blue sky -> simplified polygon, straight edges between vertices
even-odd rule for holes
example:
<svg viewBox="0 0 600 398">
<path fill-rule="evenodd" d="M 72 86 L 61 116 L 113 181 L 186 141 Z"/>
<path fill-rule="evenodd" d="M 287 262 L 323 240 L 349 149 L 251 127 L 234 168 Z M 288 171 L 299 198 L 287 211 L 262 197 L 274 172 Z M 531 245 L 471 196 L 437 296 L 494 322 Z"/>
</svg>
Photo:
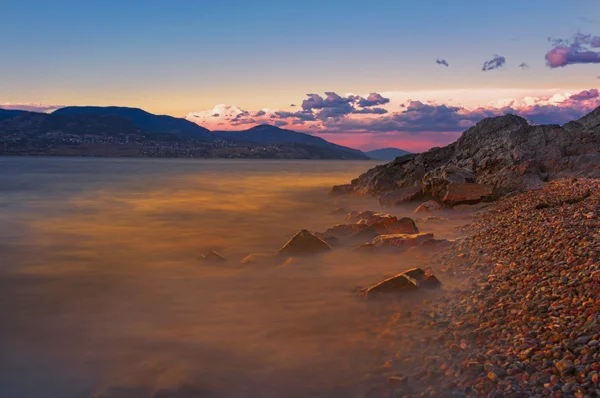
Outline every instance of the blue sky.
<svg viewBox="0 0 600 398">
<path fill-rule="evenodd" d="M 549 69 L 544 55 L 553 47 L 548 37 L 569 39 L 579 32 L 600 36 L 600 2 L 596 0 L 412 1 L 260 1 L 219 0 L 215 1 L 26 1 L 3 0 L 0 27 L 2 61 L 0 65 L 0 104 L 39 103 L 53 105 L 123 105 L 140 107 L 153 112 L 184 116 L 191 112 L 210 110 L 217 104 L 253 109 L 269 108 L 288 109 L 291 103 L 301 103 L 308 93 L 368 94 L 374 92 L 416 100 L 452 101 L 474 107 L 493 99 L 501 100 L 506 90 L 539 96 L 552 90 L 570 92 L 598 87 L 600 64 L 590 63 Z M 482 64 L 497 54 L 507 60 L 502 68 L 481 72 Z M 447 60 L 449 67 L 437 64 L 436 59 Z M 518 68 L 524 62 L 529 68 Z"/>
</svg>

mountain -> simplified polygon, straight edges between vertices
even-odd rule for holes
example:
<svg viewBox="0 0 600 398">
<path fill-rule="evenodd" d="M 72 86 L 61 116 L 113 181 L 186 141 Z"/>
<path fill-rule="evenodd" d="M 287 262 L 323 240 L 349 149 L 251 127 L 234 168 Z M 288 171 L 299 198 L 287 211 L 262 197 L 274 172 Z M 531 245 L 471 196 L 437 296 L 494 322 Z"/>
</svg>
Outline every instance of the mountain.
<svg viewBox="0 0 600 398">
<path fill-rule="evenodd" d="M 11 118 L 18 115 L 26 112 L 27 111 L 15 110 L 10 110 L 0 109 L 0 121 Z"/>
<path fill-rule="evenodd" d="M 382 148 L 370 151 L 364 152 L 367 156 L 373 159 L 378 160 L 392 160 L 398 157 L 403 156 L 410 153 L 410 152 L 400 149 L 389 147 L 387 148 Z"/>
<path fill-rule="evenodd" d="M 365 154 L 358 150 L 331 143 L 321 138 L 307 134 L 285 129 L 270 125 L 264 124 L 241 131 L 215 131 L 214 135 L 219 138 L 226 140 L 231 140 L 241 142 L 245 142 L 267 144 L 288 144 L 292 143 L 310 145 L 328 150 L 339 155 L 341 159 L 350 159 L 365 160 L 370 159 Z"/>
<path fill-rule="evenodd" d="M 432 149 L 424 153 L 406 155 L 367 171 L 349 184 L 334 187 L 332 193 L 350 193 L 362 195 L 378 195 L 382 199 L 416 197 L 420 195 L 442 197 L 452 189 L 471 190 L 483 192 L 488 188 L 493 189 L 494 195 L 535 187 L 546 181 L 563 177 L 600 177 L 600 107 L 576 121 L 572 121 L 563 125 L 530 125 L 525 119 L 512 114 L 484 119 L 463 133 L 457 141 L 445 147 Z"/>
<path fill-rule="evenodd" d="M 185 119 L 164 115 L 156 115 L 137 108 L 120 107 L 112 106 L 107 107 L 87 106 L 73 106 L 58 109 L 51 114 L 56 115 L 111 115 L 131 120 L 136 127 L 141 130 L 148 133 L 171 134 L 183 138 L 208 141 L 214 139 L 209 130 Z"/>
</svg>

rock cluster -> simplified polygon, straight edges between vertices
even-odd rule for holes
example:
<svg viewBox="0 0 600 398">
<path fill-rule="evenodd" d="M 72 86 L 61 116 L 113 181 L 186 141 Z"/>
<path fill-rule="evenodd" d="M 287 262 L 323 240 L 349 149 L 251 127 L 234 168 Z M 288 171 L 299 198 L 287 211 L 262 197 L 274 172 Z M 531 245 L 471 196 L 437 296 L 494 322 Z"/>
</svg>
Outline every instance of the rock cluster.
<svg viewBox="0 0 600 398">
<path fill-rule="evenodd" d="M 424 328 L 436 331 L 426 344 L 439 355 L 421 359 L 419 372 L 407 378 L 396 377 L 391 383 L 395 396 L 417 392 L 410 386 L 421 385 L 420 396 L 537 397 L 600 397 L 600 180 L 586 179 L 581 180 L 562 179 L 545 185 L 542 189 L 530 191 L 506 198 L 493 209 L 481 213 L 472 225 L 472 235 L 449 248 L 436 259 L 441 270 L 471 278 L 473 283 L 437 310 L 434 318 L 423 319 Z"/>
<path fill-rule="evenodd" d="M 473 203 L 510 192 L 539 186 L 542 182 L 563 177 L 583 176 L 600 178 L 600 107 L 578 120 L 562 125 L 531 125 L 523 118 L 513 115 L 508 115 L 484 119 L 462 134 L 457 141 L 443 148 L 434 148 L 425 153 L 404 155 L 389 163 L 371 169 L 348 184 L 332 188 L 333 193 L 378 196 L 382 205 L 393 205 L 430 196 L 442 200 L 450 190 L 448 204 L 462 203 Z M 457 201 L 456 193 L 469 196 Z"/>
</svg>

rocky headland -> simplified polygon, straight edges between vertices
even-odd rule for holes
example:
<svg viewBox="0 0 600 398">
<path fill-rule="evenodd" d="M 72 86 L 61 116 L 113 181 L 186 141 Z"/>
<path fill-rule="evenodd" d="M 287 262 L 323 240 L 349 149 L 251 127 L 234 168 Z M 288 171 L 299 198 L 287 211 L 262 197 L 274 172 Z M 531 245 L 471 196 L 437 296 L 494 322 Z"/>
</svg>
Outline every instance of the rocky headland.
<svg viewBox="0 0 600 398">
<path fill-rule="evenodd" d="M 563 125 L 531 125 L 523 118 L 510 114 L 503 116 L 484 119 L 463 133 L 457 141 L 443 148 L 434 148 L 424 153 L 401 156 L 391 162 L 369 170 L 348 184 L 333 187 L 330 193 L 334 195 L 345 194 L 378 196 L 382 205 L 393 206 L 410 201 L 433 198 L 448 206 L 459 204 L 472 204 L 484 200 L 492 200 L 510 192 L 538 187 L 544 182 L 559 178 L 577 176 L 600 177 L 600 107 L 577 121 L 572 121 Z"/>
</svg>

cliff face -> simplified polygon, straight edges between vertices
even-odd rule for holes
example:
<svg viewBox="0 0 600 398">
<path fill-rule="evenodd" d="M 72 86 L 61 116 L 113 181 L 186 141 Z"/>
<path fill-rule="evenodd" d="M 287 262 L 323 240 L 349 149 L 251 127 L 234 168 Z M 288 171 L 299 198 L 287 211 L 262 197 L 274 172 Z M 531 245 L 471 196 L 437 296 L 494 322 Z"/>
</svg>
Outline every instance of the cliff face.
<svg viewBox="0 0 600 398">
<path fill-rule="evenodd" d="M 350 185 L 338 186 L 336 192 L 378 196 L 409 187 L 421 187 L 423 194 L 442 197 L 449 183 L 476 183 L 490 186 L 497 193 L 504 193 L 515 190 L 530 188 L 550 179 L 571 176 L 600 177 L 600 107 L 578 120 L 562 125 L 549 125 L 531 126 L 522 118 L 512 114 L 484 119 L 462 134 L 457 141 L 443 148 L 434 148 L 427 152 L 402 156 L 389 163 L 373 168 L 352 181 Z"/>
</svg>

